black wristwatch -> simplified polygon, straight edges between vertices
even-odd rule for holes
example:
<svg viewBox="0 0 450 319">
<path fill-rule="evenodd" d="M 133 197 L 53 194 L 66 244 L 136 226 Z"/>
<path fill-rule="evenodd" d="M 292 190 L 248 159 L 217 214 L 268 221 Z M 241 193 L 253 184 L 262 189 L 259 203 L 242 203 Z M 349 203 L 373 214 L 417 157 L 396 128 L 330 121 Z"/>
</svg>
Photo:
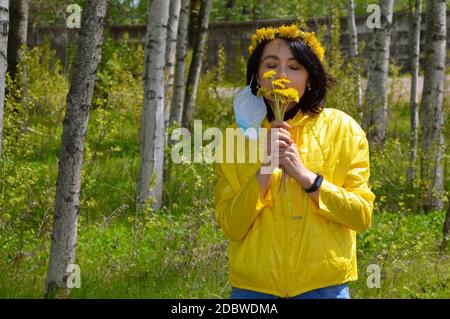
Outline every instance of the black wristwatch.
<svg viewBox="0 0 450 319">
<path fill-rule="evenodd" d="M 314 192 L 319 189 L 319 188 L 321 185 L 323 180 L 323 176 L 319 174 L 317 174 L 317 176 L 314 181 L 312 185 L 309 188 L 305 189 L 304 189 L 306 193 L 310 193 Z"/>
</svg>

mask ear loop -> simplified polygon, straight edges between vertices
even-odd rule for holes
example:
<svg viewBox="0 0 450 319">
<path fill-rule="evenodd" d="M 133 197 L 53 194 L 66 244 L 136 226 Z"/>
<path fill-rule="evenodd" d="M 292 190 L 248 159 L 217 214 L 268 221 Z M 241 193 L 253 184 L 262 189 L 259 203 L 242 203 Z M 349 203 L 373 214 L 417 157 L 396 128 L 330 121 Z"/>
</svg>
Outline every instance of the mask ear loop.
<svg viewBox="0 0 450 319">
<path fill-rule="evenodd" d="M 249 84 L 249 85 L 251 89 L 252 84 L 255 74 L 253 74 L 251 80 Z"/>
</svg>

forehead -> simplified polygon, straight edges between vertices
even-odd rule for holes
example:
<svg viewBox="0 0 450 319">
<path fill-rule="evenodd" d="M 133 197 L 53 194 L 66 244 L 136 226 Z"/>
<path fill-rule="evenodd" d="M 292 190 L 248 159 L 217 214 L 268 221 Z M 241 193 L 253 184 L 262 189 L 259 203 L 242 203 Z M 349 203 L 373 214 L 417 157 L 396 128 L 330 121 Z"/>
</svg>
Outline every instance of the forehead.
<svg viewBox="0 0 450 319">
<path fill-rule="evenodd" d="M 270 56 L 277 57 L 281 59 L 286 58 L 292 58 L 293 56 L 292 52 L 288 45 L 284 40 L 280 39 L 276 39 L 271 41 L 264 47 L 263 53 L 261 58 L 262 60 L 266 57 Z"/>
</svg>

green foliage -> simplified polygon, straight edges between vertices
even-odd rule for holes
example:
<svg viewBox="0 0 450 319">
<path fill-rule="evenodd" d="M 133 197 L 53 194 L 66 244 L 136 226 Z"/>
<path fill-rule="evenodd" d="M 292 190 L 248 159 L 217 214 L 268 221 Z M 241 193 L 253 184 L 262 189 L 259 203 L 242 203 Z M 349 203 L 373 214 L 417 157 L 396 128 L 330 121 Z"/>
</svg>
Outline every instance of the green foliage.
<svg viewBox="0 0 450 319">
<path fill-rule="evenodd" d="M 327 17 L 332 13 L 330 9 L 335 8 L 339 10 L 340 15 L 345 16 L 348 14 L 348 1 L 310 0 L 285 1 L 279 0 L 266 1 L 250 0 L 241 0 L 231 1 L 213 0 L 213 7 L 211 17 L 211 21 L 247 21 L 265 19 L 284 19 L 301 17 L 305 19 L 311 19 L 321 17 Z M 355 0 L 355 12 L 356 16 L 369 16 L 367 9 L 368 5 L 378 3 L 371 0 Z M 410 0 L 396 0 L 394 6 L 394 11 L 405 11 L 409 9 L 410 4 Z"/>
<path fill-rule="evenodd" d="M 62 117 L 61 107 L 64 103 L 68 88 L 67 82 L 62 73 L 61 66 L 55 58 L 55 52 L 49 48 L 49 44 L 47 40 L 44 45 L 24 52 L 24 58 L 18 69 L 21 75 L 26 68 L 27 80 L 27 95 L 24 91 L 23 77 L 19 76 L 14 82 L 7 76 L 7 89 L 5 99 L 3 141 L 3 153 L 0 162 L 0 212 L 0 241 L 6 249 L 11 245 L 17 249 L 16 253 L 20 255 L 22 246 L 26 245 L 30 237 L 42 239 L 49 229 L 55 189 L 56 162 L 52 154 L 47 147 L 47 142 L 58 140 L 58 136 L 55 137 L 55 126 Z M 41 161 L 43 156 L 42 151 L 46 147 L 45 161 Z"/>
<path fill-rule="evenodd" d="M 335 108 L 340 109 L 359 121 L 357 91 L 358 90 L 357 83 L 357 62 L 344 61 L 342 53 L 339 44 L 341 25 L 340 27 L 339 11 L 333 8 L 333 18 L 330 30 L 325 26 L 322 27 L 319 33 L 320 42 L 325 46 L 326 59 L 325 57 L 326 70 L 337 80 L 327 95 L 326 107 Z M 331 40 L 328 46 L 324 40 L 327 33 L 328 33 Z"/>
<path fill-rule="evenodd" d="M 422 214 L 412 214 L 399 210 L 391 213 L 385 212 L 374 215 L 373 224 L 369 230 L 358 236 L 358 268 L 360 276 L 363 280 L 359 280 L 350 284 L 350 288 L 354 297 L 359 298 L 448 298 L 450 294 L 450 277 L 448 272 L 450 260 L 447 255 L 439 254 L 438 248 L 441 238 L 441 226 L 444 221 L 444 215 L 438 212 L 426 215 Z M 381 288 L 367 288 L 366 279 L 369 274 L 367 267 L 371 264 L 378 264 L 381 268 Z"/>
<path fill-rule="evenodd" d="M 204 128 L 213 126 L 214 127 L 225 127 L 227 124 L 232 122 L 233 116 L 231 107 L 232 103 L 230 98 L 222 98 L 221 94 L 222 84 L 223 82 L 218 81 L 217 76 L 217 68 L 215 67 L 205 72 L 201 77 L 199 82 L 194 119 L 202 119 Z"/>
<path fill-rule="evenodd" d="M 30 116 L 35 116 L 38 114 L 46 114 L 49 122 L 39 124 L 52 125 L 56 125 L 61 122 L 65 104 L 65 99 L 69 88 L 69 84 L 62 71 L 62 67 L 60 62 L 56 57 L 56 51 L 51 49 L 49 40 L 46 38 L 42 46 L 37 46 L 32 49 L 27 51 L 20 69 L 26 65 L 28 97 L 24 96 L 24 98 L 29 100 L 30 108 L 29 112 Z M 23 87 L 23 83 L 19 82 L 18 86 Z M 19 77 L 20 81 L 24 78 Z"/>
</svg>

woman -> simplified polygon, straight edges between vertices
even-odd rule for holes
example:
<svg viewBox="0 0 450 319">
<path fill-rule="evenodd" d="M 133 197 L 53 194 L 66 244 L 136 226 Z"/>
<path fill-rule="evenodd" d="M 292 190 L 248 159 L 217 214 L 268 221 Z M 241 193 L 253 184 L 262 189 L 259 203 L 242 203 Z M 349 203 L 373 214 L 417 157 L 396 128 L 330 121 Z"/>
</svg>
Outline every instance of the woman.
<svg viewBox="0 0 450 319">
<path fill-rule="evenodd" d="M 327 89 L 333 81 L 323 68 L 323 50 L 313 33 L 302 32 L 296 25 L 258 29 L 253 36 L 247 68 L 247 87 L 235 97 L 234 108 L 238 131 L 251 139 L 256 137 L 246 133 L 250 127 L 268 129 L 272 128 L 268 134 L 266 149 L 268 161 L 253 163 L 216 163 L 216 170 L 218 177 L 216 188 L 216 220 L 230 241 L 228 249 L 229 263 L 229 278 L 233 288 L 230 298 L 350 298 L 347 282 L 357 279 L 356 248 L 356 235 L 369 227 L 375 198 L 369 187 L 370 166 L 368 145 L 365 133 L 352 117 L 336 109 L 323 107 Z M 298 91 L 300 98 L 298 103 L 292 102 L 287 106 L 284 121 L 274 120 L 273 100 L 256 96 L 259 88 L 272 89 L 272 83 L 262 75 L 274 69 L 276 79 L 284 78 L 291 81 L 286 85 Z M 226 153 L 230 150 L 224 137 L 221 150 Z M 270 169 L 270 165 L 277 158 L 280 168 Z M 289 177 L 284 181 L 285 174 Z"/>
</svg>

